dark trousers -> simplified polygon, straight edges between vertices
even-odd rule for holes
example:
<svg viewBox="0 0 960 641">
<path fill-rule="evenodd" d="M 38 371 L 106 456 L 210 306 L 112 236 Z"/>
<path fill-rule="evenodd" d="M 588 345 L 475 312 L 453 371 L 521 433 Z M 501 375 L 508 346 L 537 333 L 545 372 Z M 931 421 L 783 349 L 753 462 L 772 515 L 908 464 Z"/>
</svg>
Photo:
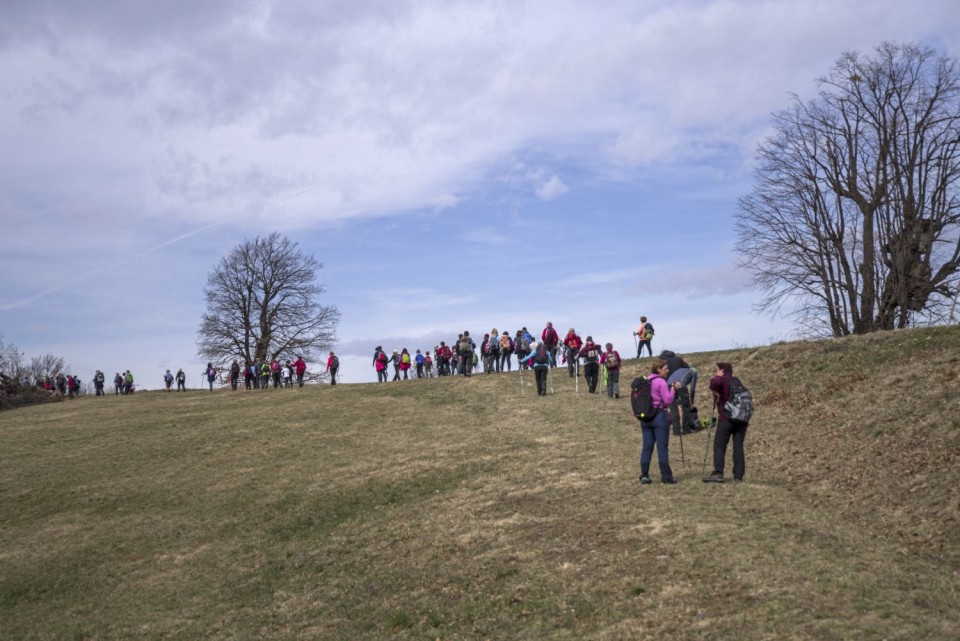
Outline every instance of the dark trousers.
<svg viewBox="0 0 960 641">
<path fill-rule="evenodd" d="M 615 395 L 619 396 L 619 379 L 620 371 L 618 367 L 617 369 L 607 369 L 607 391 L 608 397 L 614 397 Z"/>
<path fill-rule="evenodd" d="M 649 356 L 653 357 L 652 356 L 652 348 L 650 340 L 639 340 L 638 343 L 638 347 L 637 358 L 640 358 L 642 354 L 644 346 L 647 348 Z"/>
<path fill-rule="evenodd" d="M 511 371 L 512 367 L 511 362 L 511 358 L 512 352 L 506 350 L 502 350 L 500 355 L 498 371 L 504 371 L 504 364 L 506 367 L 506 371 Z"/>
<path fill-rule="evenodd" d="M 417 363 L 416 368 L 417 378 L 419 379 L 423 378 L 424 372 L 424 365 L 421 363 Z"/>
<path fill-rule="evenodd" d="M 571 378 L 579 374 L 578 367 L 579 361 L 578 350 L 567 348 L 565 353 L 567 364 L 568 373 Z"/>
<path fill-rule="evenodd" d="M 699 429 L 700 426 L 696 424 L 690 398 L 690 393 L 688 387 L 684 386 L 677 390 L 674 400 L 671 404 L 671 412 L 674 434 L 679 433 L 681 428 L 690 429 Z"/>
<path fill-rule="evenodd" d="M 473 353 L 471 352 L 462 352 L 460 360 L 460 373 L 464 376 L 470 376 L 473 365 L 472 361 Z"/>
<path fill-rule="evenodd" d="M 745 473 L 744 441 L 748 425 L 744 424 L 734 424 L 725 419 L 718 422 L 714 445 L 714 471 L 723 475 L 727 445 L 732 436 L 733 443 L 733 475 L 735 479 L 742 480 Z"/>
<path fill-rule="evenodd" d="M 599 373 L 599 363 L 595 362 L 586 362 L 584 365 L 584 375 L 588 386 L 588 390 L 591 394 L 595 392 L 598 383 Z"/>
<path fill-rule="evenodd" d="M 534 371 L 538 394 L 541 396 L 546 396 L 547 385 L 548 367 L 533 367 Z"/>
<path fill-rule="evenodd" d="M 654 448 L 656 445 L 659 466 L 662 481 L 669 481 L 673 479 L 672 470 L 669 463 L 669 448 L 670 422 L 666 410 L 662 410 L 649 422 L 641 422 L 642 442 L 642 448 L 640 460 L 641 476 L 649 476 L 649 470 Z"/>
</svg>

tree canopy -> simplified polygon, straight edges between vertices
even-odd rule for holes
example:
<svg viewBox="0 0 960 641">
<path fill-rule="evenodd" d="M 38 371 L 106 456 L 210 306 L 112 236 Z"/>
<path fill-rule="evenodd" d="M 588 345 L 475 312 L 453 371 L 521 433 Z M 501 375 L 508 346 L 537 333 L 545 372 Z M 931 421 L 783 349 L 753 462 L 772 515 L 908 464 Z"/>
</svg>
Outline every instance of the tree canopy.
<svg viewBox="0 0 960 641">
<path fill-rule="evenodd" d="M 226 363 L 233 359 L 251 363 L 258 359 L 305 357 L 308 361 L 335 344 L 339 312 L 335 306 L 321 304 L 320 298 L 325 291 L 323 285 L 317 282 L 317 274 L 324 266 L 313 257 L 299 250 L 297 243 L 274 231 L 268 236 L 245 241 L 224 256 L 209 275 L 204 290 L 206 305 L 198 332 L 197 344 L 199 356 L 218 364 Z"/>
<path fill-rule="evenodd" d="M 737 230 L 740 261 L 765 293 L 759 309 L 777 313 L 789 302 L 805 335 L 843 336 L 943 320 L 957 292 L 960 257 L 960 203 L 957 198 L 960 175 L 960 71 L 956 60 L 916 46 L 884 43 L 869 57 L 851 51 L 842 55 L 829 74 L 818 79 L 819 97 L 805 102 L 795 95 L 790 106 L 774 116 L 774 134 L 759 146 L 756 184 L 740 201 Z"/>
</svg>

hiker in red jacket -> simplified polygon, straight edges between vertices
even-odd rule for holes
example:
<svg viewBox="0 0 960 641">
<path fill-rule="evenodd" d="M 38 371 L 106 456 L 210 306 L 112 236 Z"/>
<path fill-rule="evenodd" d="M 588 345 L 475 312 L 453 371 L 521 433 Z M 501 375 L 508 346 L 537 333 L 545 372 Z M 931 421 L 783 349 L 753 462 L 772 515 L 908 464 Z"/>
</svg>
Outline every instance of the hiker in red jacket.
<svg viewBox="0 0 960 641">
<path fill-rule="evenodd" d="M 298 386 L 302 388 L 304 376 L 307 366 L 302 356 L 298 356 L 296 361 L 294 363 L 294 367 L 297 379 Z"/>
<path fill-rule="evenodd" d="M 334 351 L 330 351 L 327 363 L 327 368 L 331 378 L 331 387 L 337 384 L 337 374 L 339 367 L 339 360 Z"/>
<path fill-rule="evenodd" d="M 599 345 L 594 343 L 592 337 L 588 336 L 584 345 L 574 358 L 584 358 L 584 373 L 585 379 L 588 385 L 588 390 L 591 394 L 595 393 L 599 379 L 601 349 Z"/>
<path fill-rule="evenodd" d="M 582 340 L 576 333 L 574 328 L 570 328 L 567 333 L 563 342 L 566 348 L 565 355 L 568 371 L 570 377 L 579 376 L 579 353 L 583 344 Z"/>
<path fill-rule="evenodd" d="M 541 335 L 542 343 L 545 347 L 550 359 L 550 367 L 555 369 L 556 365 L 557 352 L 559 341 L 559 337 L 551 322 L 547 322 L 546 326 Z"/>
<path fill-rule="evenodd" d="M 619 399 L 619 382 L 620 368 L 622 360 L 618 352 L 613 349 L 613 344 L 608 342 L 605 346 L 605 351 L 601 356 L 601 364 L 606 368 L 607 380 L 607 392 L 608 398 L 615 398 Z"/>
</svg>

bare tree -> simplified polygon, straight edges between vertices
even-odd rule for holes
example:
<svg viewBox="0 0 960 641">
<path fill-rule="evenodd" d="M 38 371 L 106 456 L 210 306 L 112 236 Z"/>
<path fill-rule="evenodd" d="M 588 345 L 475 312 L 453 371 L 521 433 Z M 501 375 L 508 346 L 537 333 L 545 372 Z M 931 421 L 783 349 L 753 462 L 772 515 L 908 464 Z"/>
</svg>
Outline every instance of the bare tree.
<svg viewBox="0 0 960 641">
<path fill-rule="evenodd" d="M 317 272 L 324 266 L 312 256 L 301 253 L 297 243 L 275 232 L 264 238 L 258 237 L 240 244 L 221 260 L 209 276 L 204 290 L 207 309 L 203 315 L 197 338 L 198 355 L 217 364 L 224 364 L 235 358 L 248 363 L 273 356 L 293 359 L 300 354 L 309 360 L 335 344 L 339 313 L 335 306 L 321 305 L 318 300 L 325 290 L 316 280 Z"/>
<path fill-rule="evenodd" d="M 30 365 L 27 371 L 33 381 L 41 380 L 46 376 L 54 377 L 59 373 L 67 373 L 69 367 L 63 358 L 50 354 L 45 354 L 38 357 L 32 357 L 30 361 Z"/>
<path fill-rule="evenodd" d="M 15 345 L 4 343 L 2 335 L 0 335 L 0 372 L 19 381 L 27 371 L 25 355 L 17 349 Z"/>
<path fill-rule="evenodd" d="M 774 135 L 759 146 L 756 186 L 741 201 L 737 225 L 741 265 L 752 272 L 754 282 L 765 291 L 759 310 L 778 313 L 788 301 L 795 304 L 795 314 L 804 334 L 837 336 L 903 327 L 922 321 L 943 321 L 957 293 L 960 258 L 960 202 L 958 196 L 960 169 L 960 70 L 955 59 L 936 56 L 932 50 L 884 43 L 871 58 L 845 52 L 828 75 L 819 79 L 819 98 L 805 103 L 795 96 L 791 106 L 774 117 Z"/>
</svg>

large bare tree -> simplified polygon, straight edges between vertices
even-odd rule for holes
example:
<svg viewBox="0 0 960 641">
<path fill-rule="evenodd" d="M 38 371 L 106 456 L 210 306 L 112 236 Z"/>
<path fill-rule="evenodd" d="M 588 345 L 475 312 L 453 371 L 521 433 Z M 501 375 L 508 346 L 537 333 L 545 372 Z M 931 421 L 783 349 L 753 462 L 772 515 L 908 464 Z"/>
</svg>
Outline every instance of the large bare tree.
<svg viewBox="0 0 960 641">
<path fill-rule="evenodd" d="M 312 256 L 299 251 L 297 243 L 275 232 L 266 237 L 245 241 L 222 258 L 208 278 L 205 290 L 206 310 L 203 315 L 197 338 L 198 355 L 221 366 L 236 357 L 241 363 L 274 357 L 294 359 L 300 354 L 310 361 L 335 343 L 339 312 L 335 306 L 321 304 L 319 300 L 325 290 L 317 280 L 317 273 L 324 266 Z"/>
<path fill-rule="evenodd" d="M 884 43 L 869 57 L 845 52 L 828 75 L 819 79 L 819 97 L 804 103 L 795 95 L 790 107 L 774 116 L 774 134 L 758 147 L 757 181 L 751 193 L 741 199 L 737 227 L 741 265 L 752 272 L 754 282 L 765 291 L 759 310 L 776 313 L 791 306 L 804 335 L 843 336 L 943 320 L 958 291 L 960 259 L 960 154 L 960 72 L 957 61 L 918 47 Z"/>
</svg>

